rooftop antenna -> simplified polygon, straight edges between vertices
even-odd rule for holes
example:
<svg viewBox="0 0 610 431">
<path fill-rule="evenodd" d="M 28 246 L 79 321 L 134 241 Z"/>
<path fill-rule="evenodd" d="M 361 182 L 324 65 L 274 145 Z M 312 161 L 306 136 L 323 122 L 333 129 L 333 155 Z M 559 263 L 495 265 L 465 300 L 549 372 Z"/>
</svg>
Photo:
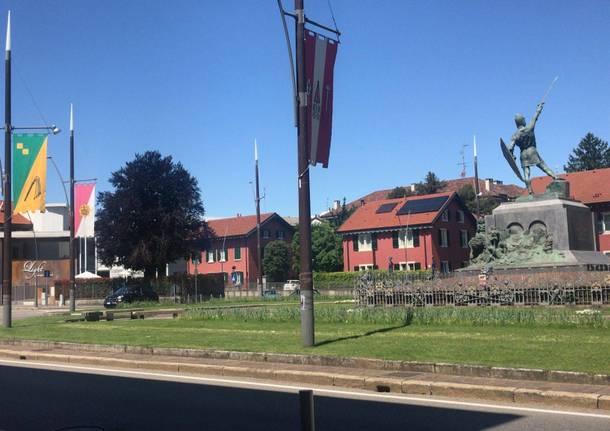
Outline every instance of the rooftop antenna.
<svg viewBox="0 0 610 431">
<path fill-rule="evenodd" d="M 470 146 L 467 144 L 463 144 L 461 149 L 460 152 L 461 161 L 457 164 L 462 167 L 462 169 L 460 173 L 460 178 L 465 178 L 467 174 L 466 167 L 467 169 L 467 164 L 465 160 L 465 149 Z"/>
</svg>

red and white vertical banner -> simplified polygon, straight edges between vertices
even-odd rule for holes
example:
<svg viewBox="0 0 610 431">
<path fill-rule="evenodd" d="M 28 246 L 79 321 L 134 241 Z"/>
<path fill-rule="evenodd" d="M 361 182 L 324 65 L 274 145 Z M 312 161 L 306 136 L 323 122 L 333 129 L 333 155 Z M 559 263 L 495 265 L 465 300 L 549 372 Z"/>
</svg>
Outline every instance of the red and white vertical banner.
<svg viewBox="0 0 610 431">
<path fill-rule="evenodd" d="M 315 33 L 309 30 L 305 30 L 305 73 L 307 89 L 307 137 L 310 163 L 315 166 L 318 162 L 322 164 L 324 168 L 328 168 L 332 128 L 333 88 L 333 74 L 338 42 Z"/>
<path fill-rule="evenodd" d="M 95 204 L 95 183 L 83 183 L 74 185 L 75 200 L 74 219 L 75 227 L 75 237 L 83 237 L 85 238 L 94 236 Z"/>
</svg>

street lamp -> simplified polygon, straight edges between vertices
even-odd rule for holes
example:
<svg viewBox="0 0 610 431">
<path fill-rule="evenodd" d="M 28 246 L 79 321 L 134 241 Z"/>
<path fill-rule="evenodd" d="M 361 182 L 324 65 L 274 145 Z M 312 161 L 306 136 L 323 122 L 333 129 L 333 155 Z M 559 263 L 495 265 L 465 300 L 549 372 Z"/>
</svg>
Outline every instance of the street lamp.
<svg viewBox="0 0 610 431">
<path fill-rule="evenodd" d="M 3 326 L 9 329 L 12 325 L 12 216 L 13 211 L 12 202 L 11 178 L 12 172 L 12 149 L 11 147 L 13 130 L 45 130 L 54 135 L 58 134 L 61 130 L 55 125 L 47 126 L 17 127 L 12 127 L 12 114 L 11 73 L 11 31 L 10 10 L 8 16 L 6 36 L 5 61 L 5 121 L 3 129 L 5 133 L 5 166 L 3 178 L 4 192 L 4 221 L 3 232 L 4 230 L 2 261 L 2 292 L 3 314 Z"/>
</svg>

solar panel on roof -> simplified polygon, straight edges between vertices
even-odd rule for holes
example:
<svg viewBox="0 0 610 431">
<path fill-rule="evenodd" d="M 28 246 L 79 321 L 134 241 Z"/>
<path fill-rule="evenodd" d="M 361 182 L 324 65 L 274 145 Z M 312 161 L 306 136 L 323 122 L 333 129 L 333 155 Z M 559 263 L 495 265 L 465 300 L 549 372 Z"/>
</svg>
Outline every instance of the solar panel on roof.
<svg viewBox="0 0 610 431">
<path fill-rule="evenodd" d="M 390 212 L 396 207 L 398 203 L 396 202 L 392 202 L 394 203 L 385 203 L 379 206 L 377 210 L 376 211 L 377 214 L 386 213 Z"/>
<path fill-rule="evenodd" d="M 448 196 L 440 196 L 438 197 L 408 201 L 401 207 L 397 213 L 397 215 L 401 215 L 422 213 L 438 211 L 448 199 Z"/>
</svg>

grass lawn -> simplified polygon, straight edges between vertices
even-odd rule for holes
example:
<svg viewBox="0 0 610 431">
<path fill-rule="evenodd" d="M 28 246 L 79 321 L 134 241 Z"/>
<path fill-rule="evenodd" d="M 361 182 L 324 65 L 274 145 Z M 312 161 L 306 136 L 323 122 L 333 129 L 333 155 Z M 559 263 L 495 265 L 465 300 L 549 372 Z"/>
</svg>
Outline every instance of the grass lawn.
<svg viewBox="0 0 610 431">
<path fill-rule="evenodd" d="M 302 348 L 300 340 L 300 322 L 290 317 L 285 321 L 271 321 L 230 317 L 220 318 L 160 320 L 126 320 L 94 322 L 64 323 L 65 316 L 47 316 L 15 321 L 12 329 L 0 328 L 0 339 L 38 339 L 92 343 L 201 348 L 244 351 L 260 351 L 313 354 L 475 364 L 511 367 L 537 368 L 610 374 L 610 330 L 607 325 L 601 327 L 517 324 L 475 324 L 435 321 L 425 325 L 415 318 L 411 324 L 335 322 L 319 319 L 316 324 L 316 348 Z M 464 310 L 471 315 L 477 310 Z"/>
</svg>

